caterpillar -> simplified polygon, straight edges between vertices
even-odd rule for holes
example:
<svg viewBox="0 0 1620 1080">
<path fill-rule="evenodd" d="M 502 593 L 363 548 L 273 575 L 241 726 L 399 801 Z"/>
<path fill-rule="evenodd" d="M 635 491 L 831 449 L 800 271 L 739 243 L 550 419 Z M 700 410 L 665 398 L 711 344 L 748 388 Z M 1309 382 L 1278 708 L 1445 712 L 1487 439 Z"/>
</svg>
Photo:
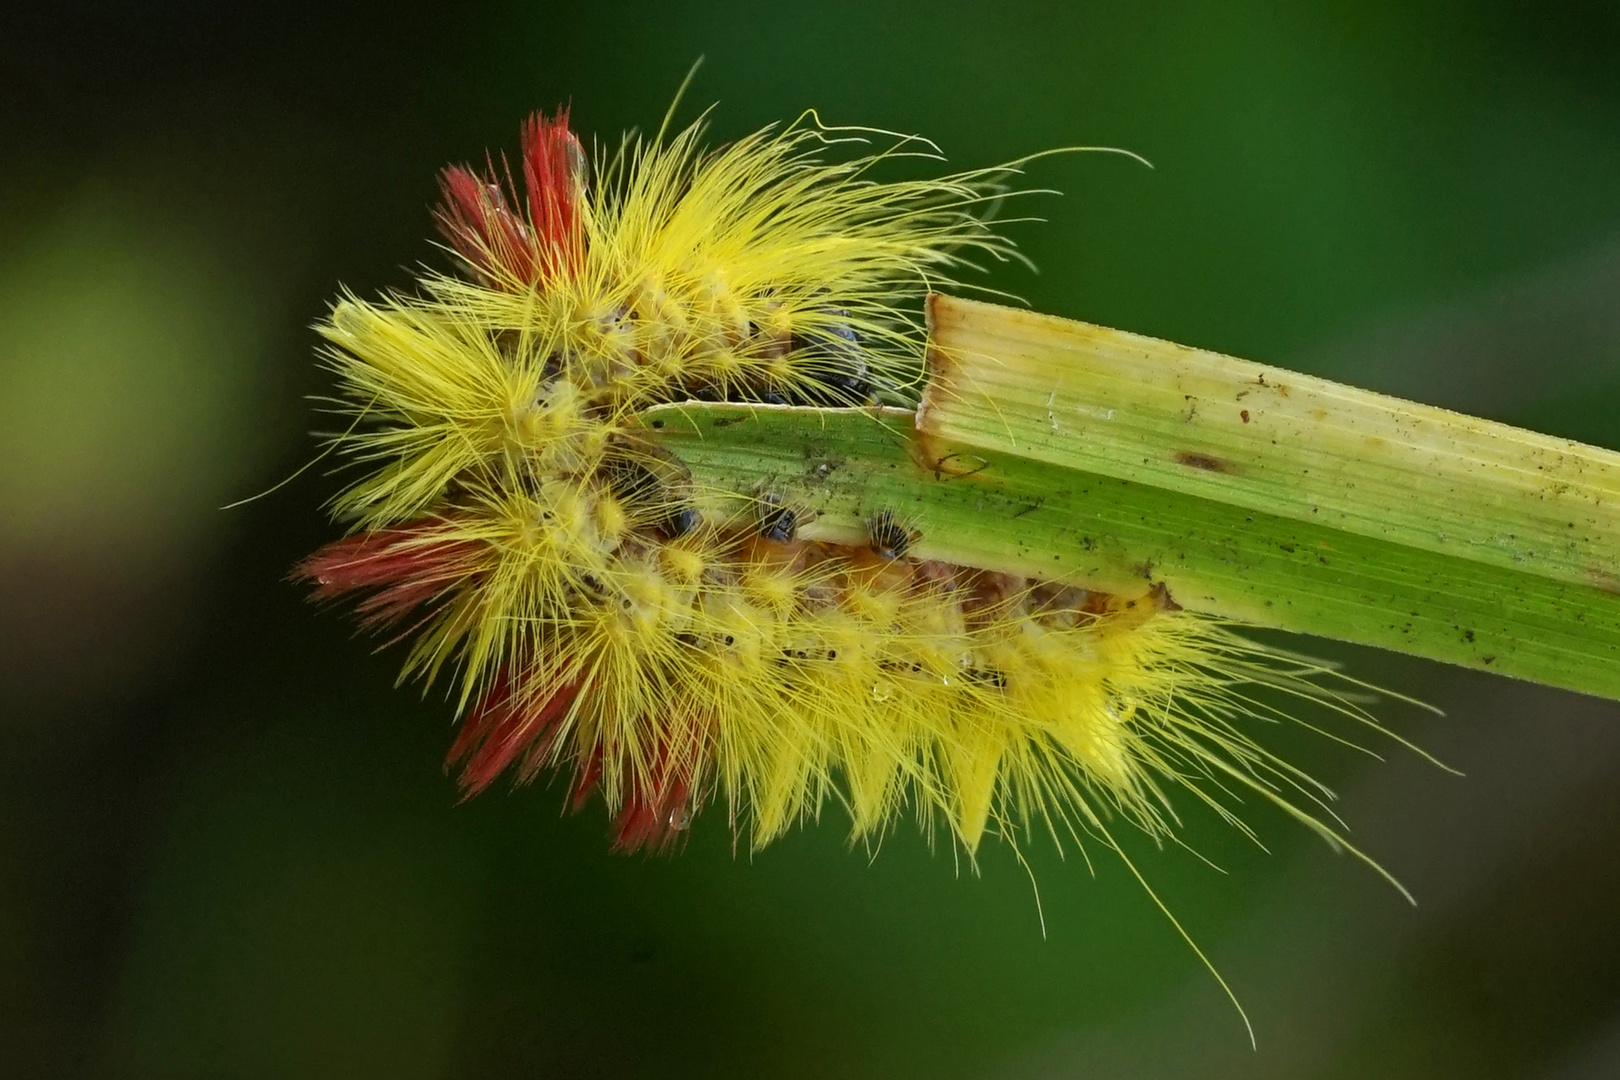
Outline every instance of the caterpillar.
<svg viewBox="0 0 1620 1080">
<path fill-rule="evenodd" d="M 1045 828 L 1055 838 L 1107 837 L 1117 817 L 1160 839 L 1174 835 L 1178 791 L 1248 831 L 1232 806 L 1233 793 L 1259 794 L 1334 841 L 1327 789 L 1262 746 L 1252 731 L 1306 707 L 1379 728 L 1326 666 L 1247 640 L 1231 627 L 1180 609 L 1162 586 L 1130 598 L 1072 581 L 1027 578 L 919 558 L 916 533 L 892 510 L 872 515 L 864 537 L 839 544 L 800 536 L 805 510 L 758 490 L 747 513 L 706 512 L 680 462 L 647 441 L 633 418 L 652 406 L 689 401 L 753 402 L 762 408 L 848 408 L 915 402 L 924 343 L 917 302 L 983 261 L 1019 257 L 984 211 L 1007 196 L 1022 163 L 922 180 L 879 180 L 895 159 L 932 156 L 928 145 L 907 138 L 839 160 L 846 147 L 884 133 L 824 126 L 815 114 L 706 150 L 702 121 L 669 137 L 626 137 L 613 152 L 588 155 L 563 111 L 524 124 L 517 166 L 446 169 L 436 219 L 455 270 L 422 272 L 414 290 L 367 300 L 345 293 L 318 328 L 337 391 L 330 404 L 350 422 L 332 446 L 362 472 L 331 504 L 350 532 L 295 568 L 318 600 L 353 599 L 362 626 L 408 646 L 401 677 L 451 684 L 459 726 L 447 759 L 469 796 L 508 774 L 523 783 L 551 770 L 567 776 L 572 805 L 603 799 L 618 849 L 667 849 L 707 806 L 722 806 L 734 834 L 758 849 L 831 803 L 844 806 L 855 839 L 872 842 L 908 812 L 973 855 L 986 835 Z"/>
</svg>

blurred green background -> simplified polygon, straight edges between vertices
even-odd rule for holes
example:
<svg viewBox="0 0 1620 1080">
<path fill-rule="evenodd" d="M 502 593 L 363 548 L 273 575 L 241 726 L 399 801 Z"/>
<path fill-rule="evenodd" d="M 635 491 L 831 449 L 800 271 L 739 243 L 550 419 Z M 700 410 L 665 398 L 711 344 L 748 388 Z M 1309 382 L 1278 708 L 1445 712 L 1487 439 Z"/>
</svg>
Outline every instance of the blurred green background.
<svg viewBox="0 0 1620 1080">
<path fill-rule="evenodd" d="M 827 119 L 929 134 L 963 168 L 1073 142 L 1130 147 L 1157 167 L 1097 155 L 1043 161 L 1032 181 L 1062 190 L 1018 236 L 1042 272 L 1003 269 L 991 280 L 1040 307 L 1620 447 L 1620 8 L 1611 2 L 1073 3 L 363 3 L 64 0 L 0 14 L 0 1075 L 26 1077 L 1603 1077 L 1620 1075 L 1620 707 L 1380 654 L 1306 642 L 1367 678 L 1437 703 L 1446 720 L 1391 706 L 1385 718 L 1469 775 L 1458 780 L 1401 753 L 1382 763 L 1302 743 L 1297 753 L 1339 788 L 1353 836 L 1413 888 L 1419 907 L 1271 813 L 1256 812 L 1269 854 L 1195 816 L 1190 842 L 1230 873 L 1136 844 L 1142 867 L 1239 993 L 1258 1029 L 1258 1053 L 1210 977 L 1119 866 L 1029 846 L 1047 934 L 1025 869 L 993 845 L 976 874 L 902 827 L 874 860 L 847 848 L 837 813 L 756 857 L 737 855 L 712 811 L 678 859 L 612 857 L 600 808 L 563 818 L 557 786 L 495 792 L 463 806 L 439 766 L 452 712 L 440 698 L 391 689 L 398 654 L 377 655 L 282 579 L 288 566 L 331 534 L 318 509 L 336 482 L 317 469 L 244 509 L 217 508 L 267 487 L 311 457 L 312 321 L 337 289 L 398 287 L 426 259 L 437 167 L 512 146 L 525 113 L 567 102 L 586 134 L 656 123 L 692 61 L 707 55 L 683 114 L 713 103 L 720 139 L 816 106 Z"/>
</svg>

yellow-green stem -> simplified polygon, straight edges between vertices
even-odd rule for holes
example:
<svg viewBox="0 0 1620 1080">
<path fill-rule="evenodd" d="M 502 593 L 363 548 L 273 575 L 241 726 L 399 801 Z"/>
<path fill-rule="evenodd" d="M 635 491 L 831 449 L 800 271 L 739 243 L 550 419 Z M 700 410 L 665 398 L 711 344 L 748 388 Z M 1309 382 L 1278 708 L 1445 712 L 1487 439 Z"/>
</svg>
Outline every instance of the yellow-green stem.
<svg viewBox="0 0 1620 1080">
<path fill-rule="evenodd" d="M 766 489 L 813 512 L 804 534 L 850 542 L 877 510 L 892 509 L 920 533 L 916 555 L 1131 593 L 1162 583 L 1183 607 L 1245 622 L 1374 645 L 1620 699 L 1620 595 L 1613 591 L 1616 542 L 1609 491 L 1620 470 L 1609 452 L 1144 338 L 982 304 L 936 298 L 929 305 L 935 334 L 922 410 L 841 410 L 693 403 L 660 407 L 643 415 L 648 434 L 684 463 L 715 512 Z"/>
<path fill-rule="evenodd" d="M 1180 492 L 1408 546 L 1580 584 L 1620 589 L 1620 454 L 1267 366 L 1124 332 L 1005 307 L 937 295 L 929 298 L 930 364 L 917 427 L 935 437 Z"/>
</svg>

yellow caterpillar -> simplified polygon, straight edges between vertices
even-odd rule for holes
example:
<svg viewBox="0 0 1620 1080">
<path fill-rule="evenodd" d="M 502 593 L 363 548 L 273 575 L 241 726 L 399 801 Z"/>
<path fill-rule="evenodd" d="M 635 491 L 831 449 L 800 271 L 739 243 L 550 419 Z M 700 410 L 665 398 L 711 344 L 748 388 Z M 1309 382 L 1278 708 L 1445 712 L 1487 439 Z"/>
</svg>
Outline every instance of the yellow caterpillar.
<svg viewBox="0 0 1620 1080">
<path fill-rule="evenodd" d="M 764 491 L 747 514 L 704 517 L 681 465 L 642 441 L 631 418 L 652 405 L 695 399 L 825 408 L 914 400 L 923 338 L 910 308 L 974 257 L 1010 259 L 1014 248 L 982 220 L 1016 165 L 925 181 L 879 182 L 873 172 L 924 147 L 900 138 L 889 151 L 838 162 L 825 155 L 872 132 L 823 128 L 813 115 L 714 151 L 701 148 L 701 124 L 668 138 L 628 139 L 593 172 L 563 113 L 525 125 L 518 178 L 447 169 L 438 219 L 461 273 L 423 276 L 419 292 L 370 302 L 344 296 L 320 327 L 350 425 L 336 447 L 370 471 L 334 500 L 351 533 L 298 567 L 320 598 L 357 594 L 363 622 L 411 642 L 405 675 L 457 680 L 461 731 L 449 756 L 469 793 L 511 769 L 521 781 L 553 767 L 569 771 L 575 801 L 600 792 L 624 848 L 668 844 L 712 801 L 756 848 L 834 800 L 846 806 L 856 838 L 875 838 L 903 812 L 947 829 L 969 854 L 987 833 L 1034 827 L 1102 838 L 1116 815 L 1160 837 L 1176 822 L 1170 792 L 1184 789 L 1239 826 L 1222 794 L 1247 789 L 1334 837 L 1310 807 L 1328 792 L 1259 746 L 1248 732 L 1292 700 L 1371 725 L 1366 713 L 1322 685 L 1325 670 L 1179 610 L 1161 588 L 1132 602 L 1070 582 L 1046 582 L 913 558 L 914 533 L 888 512 L 875 515 L 861 544 L 810 543 L 797 535 L 799 509 Z"/>
</svg>

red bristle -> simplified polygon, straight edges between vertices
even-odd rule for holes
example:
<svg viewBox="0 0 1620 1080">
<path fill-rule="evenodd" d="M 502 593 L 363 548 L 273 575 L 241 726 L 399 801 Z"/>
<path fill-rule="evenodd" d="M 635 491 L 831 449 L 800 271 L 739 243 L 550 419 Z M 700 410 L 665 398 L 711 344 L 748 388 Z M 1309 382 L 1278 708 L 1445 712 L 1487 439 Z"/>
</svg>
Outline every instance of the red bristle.
<svg viewBox="0 0 1620 1080">
<path fill-rule="evenodd" d="M 325 545 L 293 569 L 292 578 L 316 582 L 313 598 L 325 601 L 368 589 L 378 590 L 358 605 L 364 629 L 372 630 L 394 626 L 415 609 L 437 597 L 445 588 L 466 582 L 473 572 L 470 564 L 479 547 L 467 541 L 432 540 L 434 530 L 441 527 L 438 523 L 424 523 L 353 536 Z"/>
<path fill-rule="evenodd" d="M 667 851 L 680 839 L 684 837 L 691 814 L 689 784 L 682 779 L 665 785 L 657 794 L 649 795 L 636 791 L 627 798 L 614 823 L 614 850 L 621 853 L 632 853 L 644 848 L 659 853 Z"/>
<path fill-rule="evenodd" d="M 583 182 L 584 152 L 579 140 L 568 128 L 568 109 L 560 109 L 555 117 L 549 119 L 539 112 L 531 116 L 522 131 L 523 170 L 529 205 L 530 220 L 540 253 L 541 269 L 551 275 L 573 273 L 580 250 L 579 224 L 577 202 Z"/>
<path fill-rule="evenodd" d="M 535 699 L 513 695 L 509 678 L 503 674 L 478 701 L 463 722 L 462 728 L 447 758 L 447 768 L 466 760 L 458 780 L 466 798 L 479 793 L 524 752 L 549 743 L 581 689 L 578 682 L 563 684 L 537 706 Z"/>
<path fill-rule="evenodd" d="M 592 750 L 590 754 L 577 768 L 571 785 L 569 802 L 571 812 L 577 813 L 583 809 L 594 792 L 603 772 L 602 755 L 599 747 Z"/>
<path fill-rule="evenodd" d="M 537 113 L 524 126 L 522 138 L 522 170 L 528 206 L 526 216 L 516 209 L 509 173 L 505 185 L 491 162 L 485 177 L 463 166 L 446 168 L 441 179 L 442 202 L 436 216 L 443 234 L 454 249 L 487 285 L 498 288 L 527 288 L 555 276 L 574 272 L 581 252 L 578 200 L 582 187 L 584 152 L 578 139 L 569 129 L 566 109 L 551 119 Z"/>
<path fill-rule="evenodd" d="M 540 260 L 532 231 L 513 208 L 491 165 L 489 178 L 482 178 L 466 167 L 448 167 L 441 176 L 442 204 L 436 215 L 445 238 L 485 283 L 493 287 L 509 287 L 515 283 L 525 287 L 537 280 Z"/>
<path fill-rule="evenodd" d="M 316 583 L 313 597 L 322 601 L 362 590 L 399 584 L 412 587 L 427 577 L 438 579 L 465 577 L 464 559 L 475 551 L 477 546 L 467 541 L 433 540 L 431 535 L 441 526 L 437 522 L 415 524 L 347 537 L 323 546 L 292 569 L 292 579 Z"/>
<path fill-rule="evenodd" d="M 385 588 L 356 605 L 362 629 L 368 631 L 386 629 L 396 625 L 414 610 L 434 599 L 453 583 L 459 583 L 459 576 L 452 574 L 435 574 L 416 581 L 403 581 Z"/>
<path fill-rule="evenodd" d="M 446 758 L 445 765 L 446 770 L 462 763 L 477 744 L 511 708 L 510 682 L 507 671 L 503 669 L 489 687 L 485 689 L 468 712 L 461 718 L 458 731 Z"/>
<path fill-rule="evenodd" d="M 692 816 L 693 772 L 697 766 L 698 741 L 694 735 L 692 746 L 684 753 L 677 753 L 668 741 L 663 742 L 647 785 L 638 780 L 633 781 L 614 823 L 614 850 L 630 854 L 644 848 L 660 853 L 669 850 L 678 839 L 683 838 Z"/>
</svg>

